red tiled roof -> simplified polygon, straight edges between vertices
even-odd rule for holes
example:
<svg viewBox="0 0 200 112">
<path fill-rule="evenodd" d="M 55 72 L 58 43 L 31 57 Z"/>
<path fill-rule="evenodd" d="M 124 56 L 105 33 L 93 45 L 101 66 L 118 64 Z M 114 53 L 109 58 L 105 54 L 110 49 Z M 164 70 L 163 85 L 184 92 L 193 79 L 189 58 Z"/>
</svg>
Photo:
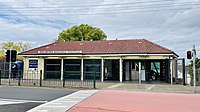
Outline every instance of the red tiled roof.
<svg viewBox="0 0 200 112">
<path fill-rule="evenodd" d="M 177 55 L 174 52 L 168 49 L 151 42 L 145 39 L 138 39 L 134 40 L 115 40 L 97 41 L 84 41 L 66 42 L 59 42 L 53 43 L 43 46 L 30 50 L 20 53 L 20 55 L 38 55 L 49 54 L 46 52 L 41 52 L 44 51 L 74 51 L 74 52 L 70 54 L 173 54 Z M 60 54 L 66 55 L 71 53 L 66 53 L 60 52 Z"/>
</svg>

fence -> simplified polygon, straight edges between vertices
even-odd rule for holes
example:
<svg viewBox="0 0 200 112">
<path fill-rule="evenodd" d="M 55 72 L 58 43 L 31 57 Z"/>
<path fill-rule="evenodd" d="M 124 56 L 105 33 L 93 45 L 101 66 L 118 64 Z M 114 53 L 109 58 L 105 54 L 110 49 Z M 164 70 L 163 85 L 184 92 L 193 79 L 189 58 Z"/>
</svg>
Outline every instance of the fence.
<svg viewBox="0 0 200 112">
<path fill-rule="evenodd" d="M 56 87 L 72 87 L 91 88 L 96 88 L 96 78 L 98 73 L 94 72 L 90 72 L 90 75 L 86 74 L 84 76 L 82 81 L 81 79 L 81 73 L 67 72 L 63 72 L 59 73 L 55 72 L 49 72 L 43 73 L 43 71 L 26 71 L 24 72 L 20 71 L 16 71 L 12 70 L 9 76 L 9 71 L 6 70 L 2 71 L 0 69 L 0 85 L 9 85 L 22 86 L 20 85 L 27 86 L 31 86 Z M 51 75 L 51 78 L 44 77 L 48 75 Z M 59 75 L 60 77 L 58 78 L 57 76 Z"/>
</svg>

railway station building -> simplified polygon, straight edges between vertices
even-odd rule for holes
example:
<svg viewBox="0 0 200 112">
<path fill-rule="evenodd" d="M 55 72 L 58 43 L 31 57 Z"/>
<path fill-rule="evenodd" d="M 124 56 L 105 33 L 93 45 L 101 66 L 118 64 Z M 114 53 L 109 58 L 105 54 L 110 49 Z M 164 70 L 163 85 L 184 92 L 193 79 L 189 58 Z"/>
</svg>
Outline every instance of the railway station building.
<svg viewBox="0 0 200 112">
<path fill-rule="evenodd" d="M 63 80 L 63 78 L 74 78 L 84 80 L 89 76 L 95 74 L 97 80 L 102 81 L 117 81 L 121 82 L 126 81 L 137 81 L 139 82 L 156 80 L 157 81 L 170 82 L 172 77 L 173 77 L 172 73 L 174 64 L 172 60 L 179 56 L 173 51 L 149 41 L 145 39 L 135 39 L 133 40 L 114 40 L 92 41 L 86 41 L 64 42 L 57 42 L 46 45 L 39 47 L 23 52 L 19 53 L 19 55 L 24 57 L 24 72 L 37 71 L 37 72 L 42 70 L 42 79 L 54 79 Z"/>
</svg>

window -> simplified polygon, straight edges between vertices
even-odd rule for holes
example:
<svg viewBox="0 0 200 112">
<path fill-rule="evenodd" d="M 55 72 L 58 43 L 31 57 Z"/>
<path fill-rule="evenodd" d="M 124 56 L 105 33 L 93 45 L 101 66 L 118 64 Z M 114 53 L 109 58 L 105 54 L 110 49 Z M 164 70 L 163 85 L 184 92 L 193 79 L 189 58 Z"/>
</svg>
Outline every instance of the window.
<svg viewBox="0 0 200 112">
<path fill-rule="evenodd" d="M 45 59 L 45 70 L 44 74 L 46 79 L 60 79 L 61 77 L 61 60 L 59 59 Z"/>
<path fill-rule="evenodd" d="M 151 70 L 155 71 L 156 73 L 158 70 L 159 75 L 160 73 L 160 62 L 151 62 Z"/>
<path fill-rule="evenodd" d="M 79 59 L 65 59 L 64 62 L 64 75 L 66 79 L 80 79 L 81 75 L 81 60 Z"/>
<path fill-rule="evenodd" d="M 84 78 L 87 79 L 93 79 L 94 73 L 96 75 L 96 79 L 100 79 L 100 72 L 101 64 L 101 60 L 84 60 Z"/>
</svg>

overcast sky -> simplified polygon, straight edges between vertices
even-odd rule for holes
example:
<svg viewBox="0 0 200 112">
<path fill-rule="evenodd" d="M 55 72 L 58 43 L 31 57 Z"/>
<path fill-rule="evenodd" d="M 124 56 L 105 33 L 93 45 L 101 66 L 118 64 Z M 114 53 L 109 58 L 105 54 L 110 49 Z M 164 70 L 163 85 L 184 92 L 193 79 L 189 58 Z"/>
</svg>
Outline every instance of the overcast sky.
<svg viewBox="0 0 200 112">
<path fill-rule="evenodd" d="M 52 42 L 56 39 L 59 33 L 60 32 L 74 25 L 78 25 L 83 23 L 91 25 L 96 27 L 100 27 L 108 36 L 108 39 L 142 39 L 144 38 L 154 42 L 175 51 L 181 57 L 185 57 L 186 51 L 192 49 L 193 44 L 196 44 L 196 48 L 200 50 L 200 0 L 34 0 L 30 1 L 26 0 L 0 0 L 0 41 L 22 41 L 31 42 L 34 47 Z M 199 55 L 198 50 L 197 53 Z"/>
</svg>

